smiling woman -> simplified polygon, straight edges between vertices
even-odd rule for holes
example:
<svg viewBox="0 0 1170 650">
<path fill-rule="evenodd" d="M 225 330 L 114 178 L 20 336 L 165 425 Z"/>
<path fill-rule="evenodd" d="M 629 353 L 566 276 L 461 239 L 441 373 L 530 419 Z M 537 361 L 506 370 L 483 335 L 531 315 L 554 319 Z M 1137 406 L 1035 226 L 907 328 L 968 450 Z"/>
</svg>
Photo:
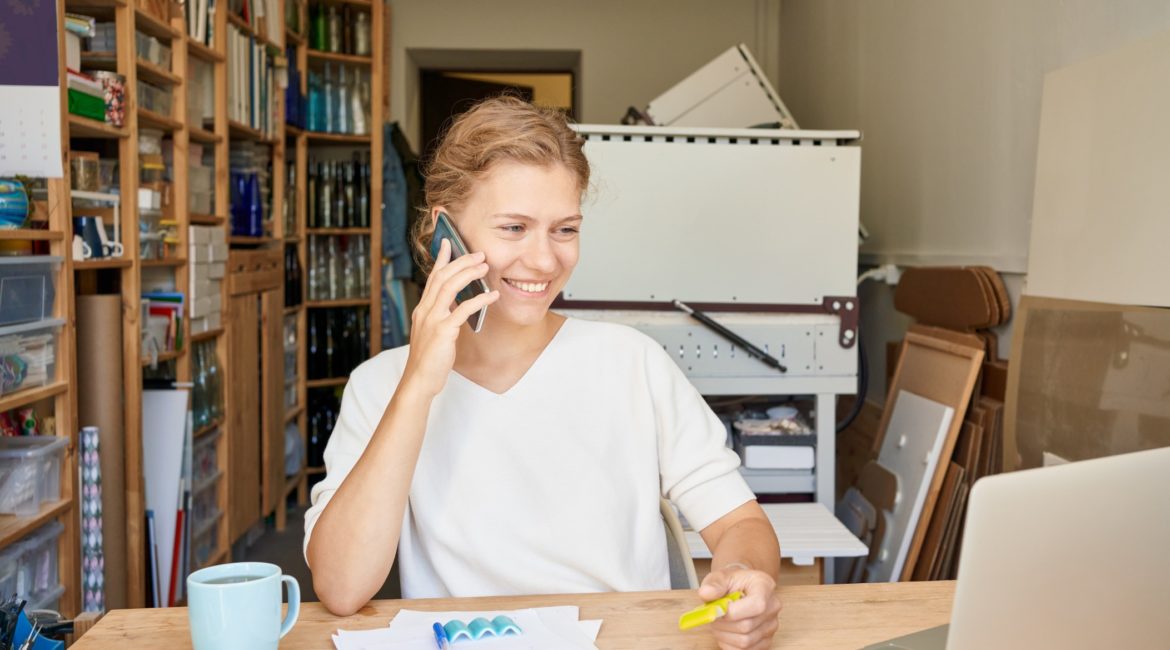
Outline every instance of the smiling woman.
<svg viewBox="0 0 1170 650">
<path fill-rule="evenodd" d="M 338 423 L 325 451 L 326 477 L 314 487 L 306 522 L 305 549 L 317 593 L 331 612 L 353 614 L 379 589 L 397 559 L 405 598 L 650 590 L 670 587 L 666 542 L 659 506 L 662 497 L 670 499 L 702 535 L 715 558 L 699 596 L 711 600 L 737 590 L 745 593 L 711 629 L 723 648 L 761 648 L 775 632 L 780 605 L 774 591 L 780 558 L 774 532 L 737 470 L 738 457 L 725 446 L 725 428 L 660 345 L 634 329 L 614 324 L 566 318 L 549 310 L 578 263 L 582 196 L 590 177 L 581 142 L 562 114 L 507 97 L 484 101 L 455 121 L 437 149 L 427 174 L 426 209 L 414 241 L 419 261 L 431 272 L 412 320 L 410 345 L 384 352 L 356 369 L 346 387 Z M 454 258 L 446 237 L 432 259 L 428 247 L 439 213 L 447 213 L 468 253 Z M 481 278 L 491 290 L 456 303 L 457 293 Z M 492 304 L 478 333 L 467 322 L 469 316 Z"/>
</svg>

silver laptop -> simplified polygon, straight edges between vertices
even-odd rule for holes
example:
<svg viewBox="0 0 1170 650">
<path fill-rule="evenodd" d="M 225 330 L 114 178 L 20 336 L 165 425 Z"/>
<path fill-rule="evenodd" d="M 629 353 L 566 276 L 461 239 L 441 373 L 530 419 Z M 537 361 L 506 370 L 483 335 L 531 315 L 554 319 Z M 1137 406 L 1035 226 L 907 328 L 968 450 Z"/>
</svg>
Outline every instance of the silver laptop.
<svg viewBox="0 0 1170 650">
<path fill-rule="evenodd" d="M 924 631 L 868 647 L 932 650 L 1075 648 L 1170 648 L 1170 447 L 989 477 L 978 481 L 971 494 L 950 625 Z"/>
</svg>

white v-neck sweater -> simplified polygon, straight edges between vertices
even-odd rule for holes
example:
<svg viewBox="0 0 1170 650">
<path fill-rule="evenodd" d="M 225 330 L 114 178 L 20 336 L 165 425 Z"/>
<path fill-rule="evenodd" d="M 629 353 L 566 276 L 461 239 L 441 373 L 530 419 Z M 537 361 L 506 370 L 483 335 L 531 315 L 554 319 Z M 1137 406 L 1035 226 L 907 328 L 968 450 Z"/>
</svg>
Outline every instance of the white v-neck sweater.
<svg viewBox="0 0 1170 650">
<path fill-rule="evenodd" d="M 521 380 L 504 394 L 496 394 L 453 372 L 432 405 L 409 496 L 398 553 L 403 597 L 411 598 L 669 589 L 669 576 L 664 529 L 659 513 L 660 494 L 676 504 L 697 531 L 755 497 L 737 471 L 739 458 L 725 446 L 725 428 L 659 344 L 627 326 L 569 318 Z M 403 373 L 409 346 L 383 352 L 355 369 L 345 389 L 338 421 L 324 453 L 327 476 L 312 489 L 312 506 L 305 515 L 305 550 L 316 521 L 363 452 Z"/>
</svg>

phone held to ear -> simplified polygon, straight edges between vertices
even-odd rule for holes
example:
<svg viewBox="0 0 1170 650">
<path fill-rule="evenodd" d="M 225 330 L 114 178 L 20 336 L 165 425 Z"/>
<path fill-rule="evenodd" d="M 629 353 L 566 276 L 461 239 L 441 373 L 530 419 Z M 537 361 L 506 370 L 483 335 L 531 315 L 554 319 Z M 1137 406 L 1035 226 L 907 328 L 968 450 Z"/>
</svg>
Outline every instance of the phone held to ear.
<svg viewBox="0 0 1170 650">
<path fill-rule="evenodd" d="M 454 261 L 458 257 L 469 253 L 468 249 L 459 236 L 449 216 L 444 212 L 439 212 L 435 230 L 430 247 L 431 257 L 437 259 L 442 239 L 449 239 L 451 247 L 451 256 L 450 261 Z M 476 279 L 459 291 L 456 297 L 456 303 L 459 304 L 476 296 L 490 291 L 483 279 Z M 472 315 L 468 320 L 473 332 L 479 332 L 482 328 L 487 309 L 486 305 Z"/>
</svg>

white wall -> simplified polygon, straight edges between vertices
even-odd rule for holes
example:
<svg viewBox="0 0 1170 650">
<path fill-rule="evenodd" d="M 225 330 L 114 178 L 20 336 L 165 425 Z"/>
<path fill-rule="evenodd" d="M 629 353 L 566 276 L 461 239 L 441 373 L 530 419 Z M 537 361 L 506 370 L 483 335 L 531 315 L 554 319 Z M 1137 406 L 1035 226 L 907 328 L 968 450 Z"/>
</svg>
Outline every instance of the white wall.
<svg viewBox="0 0 1170 650">
<path fill-rule="evenodd" d="M 594 0 L 586 2 L 562 0 L 390 0 L 390 119 L 399 121 L 417 149 L 418 107 L 417 63 L 412 58 L 411 50 L 580 50 L 579 115 L 581 122 L 617 123 L 631 104 L 643 109 L 650 100 L 723 51 L 741 42 L 748 45 L 775 84 L 777 67 L 780 0 Z M 474 66 L 474 56 L 466 64 Z"/>
<path fill-rule="evenodd" d="M 779 92 L 803 128 L 860 128 L 863 132 L 861 219 L 873 235 L 862 251 L 862 261 L 935 264 L 986 264 L 1008 273 L 1023 273 L 1026 268 L 1043 76 L 1049 71 L 1170 28 L 1170 2 L 1163 0 L 814 0 L 782 0 L 781 11 Z M 888 288 L 871 286 L 862 291 L 863 327 L 871 358 L 871 398 L 884 399 L 884 341 L 901 338 L 907 321 L 893 310 Z M 1009 291 L 1017 298 L 1023 277 L 1006 275 Z M 1001 334 L 1001 356 L 1007 356 L 1010 329 Z"/>
</svg>

